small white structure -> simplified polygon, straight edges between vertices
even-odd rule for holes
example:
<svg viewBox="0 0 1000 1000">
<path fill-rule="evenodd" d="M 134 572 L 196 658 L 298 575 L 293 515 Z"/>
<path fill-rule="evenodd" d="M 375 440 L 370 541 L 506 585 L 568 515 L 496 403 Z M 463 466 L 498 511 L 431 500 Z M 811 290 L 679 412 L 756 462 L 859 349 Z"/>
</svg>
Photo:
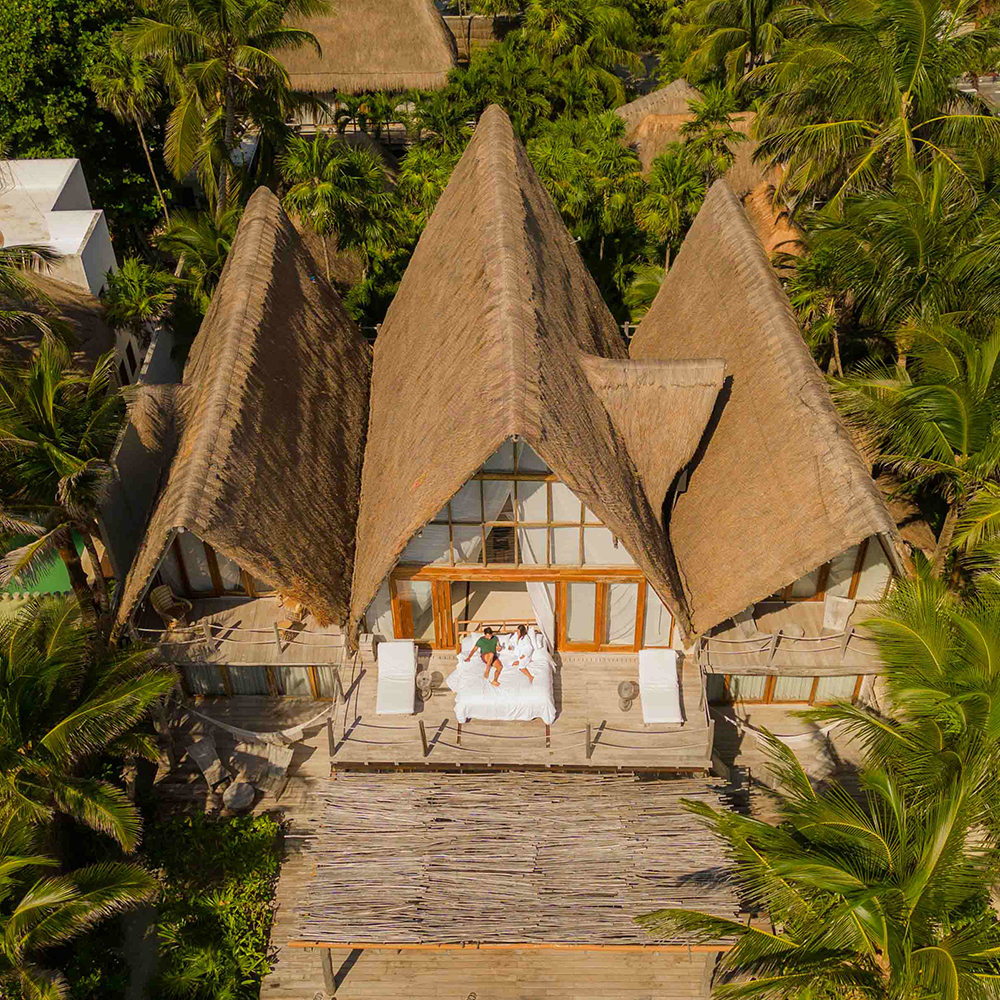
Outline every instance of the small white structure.
<svg viewBox="0 0 1000 1000">
<path fill-rule="evenodd" d="M 0 245 L 9 246 L 29 243 L 49 245 L 64 256 L 49 271 L 52 277 L 98 295 L 106 285 L 105 276 L 109 270 L 116 271 L 117 265 L 104 212 L 93 207 L 80 161 L 76 159 L 26 159 L 0 161 Z"/>
</svg>

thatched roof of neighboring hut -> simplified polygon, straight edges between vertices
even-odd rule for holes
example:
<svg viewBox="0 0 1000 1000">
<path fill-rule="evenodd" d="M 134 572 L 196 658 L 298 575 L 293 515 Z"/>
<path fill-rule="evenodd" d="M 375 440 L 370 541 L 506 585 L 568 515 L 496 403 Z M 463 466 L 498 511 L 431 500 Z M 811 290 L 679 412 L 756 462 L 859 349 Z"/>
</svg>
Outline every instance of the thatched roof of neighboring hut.
<svg viewBox="0 0 1000 1000">
<path fill-rule="evenodd" d="M 311 45 L 281 55 L 294 88 L 316 94 L 347 94 L 378 90 L 439 89 L 446 85 L 448 72 L 457 64 L 454 39 L 431 0 L 335 0 L 330 13 L 314 17 L 295 25 L 313 32 L 320 44 L 322 55 L 318 56 Z"/>
<path fill-rule="evenodd" d="M 117 620 L 119 630 L 148 587 L 166 549 L 178 530 L 189 530 L 260 579 L 306 604 L 320 621 L 346 621 L 371 371 L 371 353 L 337 296 L 319 276 L 321 272 L 274 195 L 263 187 L 253 195 L 243 216 L 219 284 L 186 365 L 182 386 L 173 391 L 176 449 L 141 546 L 126 581 Z M 157 399 L 136 404 L 143 417 L 154 425 L 169 420 L 169 394 L 156 386 Z"/>
<path fill-rule="evenodd" d="M 619 538 L 684 627 L 687 617 L 660 516 L 668 487 L 699 442 L 723 379 L 724 365 L 719 360 L 669 364 L 630 364 L 620 333 L 552 201 L 536 175 L 503 110 L 488 108 L 424 231 L 375 345 L 370 417 L 358 524 L 351 618 L 356 623 L 407 544 L 506 439 L 519 434 Z"/>
<path fill-rule="evenodd" d="M 678 79 L 665 86 L 616 109 L 616 113 L 625 121 L 628 134 L 634 131 L 648 115 L 687 115 L 689 111 L 688 102 L 692 100 L 702 100 L 704 96 L 702 92 L 688 84 L 685 79 Z"/>
<path fill-rule="evenodd" d="M 765 180 L 755 187 L 743 200 L 744 209 L 769 258 L 777 252 L 800 256 L 804 249 L 802 242 L 802 231 L 790 218 L 788 212 L 775 205 L 774 196 L 774 186 Z"/>
<path fill-rule="evenodd" d="M 670 519 L 670 542 L 681 574 L 695 632 L 702 632 L 796 580 L 874 532 L 895 536 L 895 526 L 869 473 L 832 402 L 827 387 L 802 338 L 790 306 L 741 205 L 725 180 L 712 188 L 652 306 L 633 338 L 631 352 L 636 359 L 679 359 L 697 353 L 724 356 L 729 376 L 708 432 L 691 467 L 686 491 L 677 497 Z"/>
<path fill-rule="evenodd" d="M 48 301 L 4 303 L 3 307 L 23 310 L 64 322 L 71 339 L 70 347 L 75 361 L 84 370 L 92 371 L 99 357 L 115 347 L 116 340 L 114 332 L 107 322 L 103 306 L 99 299 L 85 290 L 42 273 L 31 273 L 27 278 Z M 18 362 L 26 360 L 40 344 L 41 332 L 32 324 L 26 323 L 18 333 L 5 336 L 0 342 L 0 360 Z"/>
</svg>

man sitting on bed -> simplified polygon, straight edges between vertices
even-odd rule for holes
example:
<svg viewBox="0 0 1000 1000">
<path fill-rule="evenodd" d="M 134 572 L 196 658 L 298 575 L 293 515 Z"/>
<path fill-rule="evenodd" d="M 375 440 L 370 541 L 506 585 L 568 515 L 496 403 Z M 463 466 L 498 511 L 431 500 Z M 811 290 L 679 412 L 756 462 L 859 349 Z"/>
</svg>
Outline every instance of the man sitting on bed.
<svg viewBox="0 0 1000 1000">
<path fill-rule="evenodd" d="M 484 630 L 484 634 L 476 643 L 466 658 L 466 662 L 470 661 L 474 652 L 478 649 L 482 660 L 487 665 L 483 677 L 488 678 L 491 667 L 495 667 L 495 673 L 492 685 L 499 687 L 499 678 L 502 668 L 502 664 L 498 653 L 499 645 L 499 638 L 495 636 L 492 629 L 487 626 Z"/>
</svg>

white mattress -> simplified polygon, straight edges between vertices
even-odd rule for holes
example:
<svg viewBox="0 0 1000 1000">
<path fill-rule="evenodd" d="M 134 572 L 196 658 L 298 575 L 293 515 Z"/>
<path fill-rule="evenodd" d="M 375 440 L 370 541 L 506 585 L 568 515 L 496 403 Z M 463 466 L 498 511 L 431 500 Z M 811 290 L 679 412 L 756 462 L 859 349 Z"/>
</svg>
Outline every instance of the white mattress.
<svg viewBox="0 0 1000 1000">
<path fill-rule="evenodd" d="M 486 666 L 478 655 L 466 664 L 463 656 L 458 657 L 457 669 L 448 676 L 446 683 L 456 693 L 455 708 L 457 721 L 463 723 L 473 719 L 497 721 L 529 721 L 537 718 L 550 725 L 554 720 L 556 713 L 553 694 L 554 661 L 545 650 L 535 650 L 528 668 L 534 677 L 533 683 L 521 672 L 520 666 L 512 666 L 514 653 L 501 649 L 500 658 L 503 665 L 499 688 L 492 685 L 493 669 L 488 680 L 482 676 Z"/>
</svg>

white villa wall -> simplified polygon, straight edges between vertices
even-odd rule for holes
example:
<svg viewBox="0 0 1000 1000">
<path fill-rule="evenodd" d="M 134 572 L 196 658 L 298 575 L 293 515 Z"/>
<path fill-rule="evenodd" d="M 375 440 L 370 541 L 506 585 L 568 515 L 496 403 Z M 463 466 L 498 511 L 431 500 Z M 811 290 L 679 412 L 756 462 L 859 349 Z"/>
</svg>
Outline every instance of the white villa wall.
<svg viewBox="0 0 1000 1000">
<path fill-rule="evenodd" d="M 64 258 L 50 268 L 51 276 L 97 295 L 104 289 L 106 272 L 118 270 L 104 212 L 93 207 L 80 161 L 75 159 L 4 160 L 8 183 L 6 190 L 0 190 L 0 233 L 6 246 L 29 243 L 46 244 L 62 253 Z"/>
</svg>

